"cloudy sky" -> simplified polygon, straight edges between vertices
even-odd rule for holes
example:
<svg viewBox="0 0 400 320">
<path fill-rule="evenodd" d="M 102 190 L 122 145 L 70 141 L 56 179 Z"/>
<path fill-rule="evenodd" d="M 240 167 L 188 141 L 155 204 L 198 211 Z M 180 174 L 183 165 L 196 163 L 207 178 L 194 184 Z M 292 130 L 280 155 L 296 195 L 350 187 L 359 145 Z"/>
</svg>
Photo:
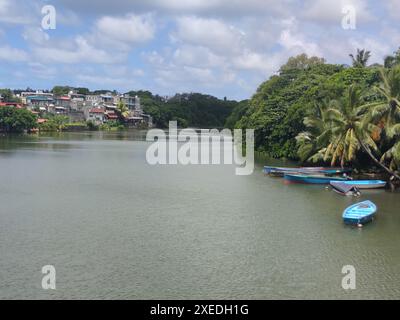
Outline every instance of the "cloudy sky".
<svg viewBox="0 0 400 320">
<path fill-rule="evenodd" d="M 147 89 L 159 94 L 168 95 L 178 92 L 202 92 L 232 99 L 250 98 L 260 83 L 278 70 L 280 65 L 290 56 L 305 52 L 309 55 L 324 56 L 330 63 L 350 63 L 348 54 L 359 48 L 366 48 L 372 52 L 371 63 L 382 63 L 384 56 L 393 52 L 400 46 L 400 0 L 241 0 L 92 0 L 55 0 L 51 1 L 31 0 L 0 0 L 0 87 L 50 89 L 55 85 L 83 86 L 92 89 L 115 89 L 121 91 L 132 89 Z M 42 28 L 42 7 L 51 4 L 56 10 L 56 28 L 48 30 Z M 347 30 L 342 28 L 343 8 L 350 5 L 356 10 L 356 30 Z"/>
</svg>

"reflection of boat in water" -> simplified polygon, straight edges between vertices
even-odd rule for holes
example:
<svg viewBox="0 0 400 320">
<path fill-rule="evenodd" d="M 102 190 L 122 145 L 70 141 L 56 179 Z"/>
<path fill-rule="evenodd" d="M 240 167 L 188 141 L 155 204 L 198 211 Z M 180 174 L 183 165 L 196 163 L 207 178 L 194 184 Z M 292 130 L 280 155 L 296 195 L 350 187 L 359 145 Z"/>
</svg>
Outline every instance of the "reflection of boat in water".
<svg viewBox="0 0 400 320">
<path fill-rule="evenodd" d="M 361 226 L 366 223 L 372 221 L 376 213 L 377 209 L 376 205 L 372 202 L 368 200 L 361 202 L 357 203 L 345 209 L 342 216 L 345 224 L 349 224 Z"/>
</svg>

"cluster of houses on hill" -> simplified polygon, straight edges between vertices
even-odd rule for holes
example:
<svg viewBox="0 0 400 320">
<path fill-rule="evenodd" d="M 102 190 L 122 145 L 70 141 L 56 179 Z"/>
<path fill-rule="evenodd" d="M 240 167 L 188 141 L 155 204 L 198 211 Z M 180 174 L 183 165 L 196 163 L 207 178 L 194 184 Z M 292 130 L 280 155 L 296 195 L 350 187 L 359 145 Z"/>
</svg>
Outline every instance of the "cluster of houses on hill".
<svg viewBox="0 0 400 320">
<path fill-rule="evenodd" d="M 119 103 L 123 102 L 128 109 L 127 116 L 124 117 L 124 121 L 131 126 L 145 125 L 152 128 L 152 120 L 151 116 L 144 113 L 138 96 L 131 96 L 127 94 L 106 93 L 102 94 L 90 94 L 86 95 L 80 94 L 75 91 L 70 91 L 69 94 L 57 96 L 50 92 L 36 91 L 28 91 L 26 92 L 21 92 L 15 95 L 22 102 L 18 103 L 5 103 L 0 100 L 0 104 L 5 105 L 13 105 L 16 107 L 24 107 L 28 109 L 41 114 L 46 113 L 69 116 L 70 122 L 78 122 L 91 121 L 98 125 L 105 123 L 109 121 L 114 121 L 118 119 L 117 107 Z"/>
</svg>

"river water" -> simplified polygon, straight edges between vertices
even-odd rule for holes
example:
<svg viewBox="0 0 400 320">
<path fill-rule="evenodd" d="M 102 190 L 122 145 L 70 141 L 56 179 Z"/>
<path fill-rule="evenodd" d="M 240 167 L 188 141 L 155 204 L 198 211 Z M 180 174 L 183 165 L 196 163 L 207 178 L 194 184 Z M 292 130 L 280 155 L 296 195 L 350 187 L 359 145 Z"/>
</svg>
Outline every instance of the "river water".
<svg viewBox="0 0 400 320">
<path fill-rule="evenodd" d="M 178 165 L 150 166 L 144 158 L 149 143 L 144 140 L 145 132 L 130 131 L 119 133 L 94 132 L 90 133 L 65 133 L 49 136 L 0 137 L 0 298 L 25 299 L 318 299 L 400 298 L 400 194 L 383 191 L 363 192 L 361 199 L 372 199 L 379 208 L 377 220 L 361 229 L 344 226 L 341 219 L 342 210 L 357 199 L 341 196 L 320 186 L 300 185 L 285 185 L 281 179 L 265 177 L 261 171 L 263 163 L 257 165 L 253 174 L 248 176 L 235 176 L 233 165 Z M 41 284 L 43 275 L 41 270 L 44 265 L 53 265 L 56 270 L 56 290 L 43 290 Z M 342 268 L 346 265 L 353 265 L 356 271 L 356 290 L 342 289 Z"/>
</svg>

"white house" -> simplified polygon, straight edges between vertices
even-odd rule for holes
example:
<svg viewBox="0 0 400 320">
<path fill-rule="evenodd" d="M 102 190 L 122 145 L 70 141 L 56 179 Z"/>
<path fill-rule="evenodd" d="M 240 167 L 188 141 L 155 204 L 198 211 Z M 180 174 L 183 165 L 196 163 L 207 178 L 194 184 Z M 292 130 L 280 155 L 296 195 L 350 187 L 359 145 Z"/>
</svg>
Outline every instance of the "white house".
<svg viewBox="0 0 400 320">
<path fill-rule="evenodd" d="M 90 108 L 88 112 L 87 118 L 86 120 L 94 122 L 96 124 L 100 124 L 104 123 L 105 119 L 105 110 L 102 108 Z"/>
</svg>

